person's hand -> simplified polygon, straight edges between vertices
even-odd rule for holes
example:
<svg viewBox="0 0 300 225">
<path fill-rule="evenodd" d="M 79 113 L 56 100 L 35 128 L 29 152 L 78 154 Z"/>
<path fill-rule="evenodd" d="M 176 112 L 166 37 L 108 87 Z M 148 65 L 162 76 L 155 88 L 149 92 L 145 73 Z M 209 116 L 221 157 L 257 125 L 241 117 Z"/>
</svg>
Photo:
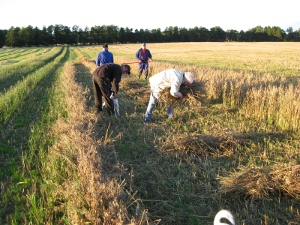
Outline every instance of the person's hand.
<svg viewBox="0 0 300 225">
<path fill-rule="evenodd" d="M 184 98 L 182 94 L 180 98 L 182 100 Z"/>
</svg>

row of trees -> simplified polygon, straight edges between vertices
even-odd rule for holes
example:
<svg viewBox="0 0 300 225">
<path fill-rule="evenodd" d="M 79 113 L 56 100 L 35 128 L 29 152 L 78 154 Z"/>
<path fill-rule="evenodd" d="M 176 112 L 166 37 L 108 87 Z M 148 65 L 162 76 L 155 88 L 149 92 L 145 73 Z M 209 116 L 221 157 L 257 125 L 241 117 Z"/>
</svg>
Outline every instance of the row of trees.
<svg viewBox="0 0 300 225">
<path fill-rule="evenodd" d="M 239 32 L 235 30 L 230 30 L 224 31 L 221 27 L 217 26 L 210 29 L 203 27 L 195 27 L 190 29 L 175 27 L 168 27 L 163 31 L 160 29 L 154 29 L 150 30 L 146 29 L 134 30 L 127 27 L 126 28 L 122 28 L 112 25 L 95 26 L 91 28 L 86 27 L 84 30 L 76 25 L 71 28 L 63 25 L 52 25 L 45 27 L 41 30 L 35 27 L 29 26 L 21 28 L 19 27 L 12 27 L 8 30 L 0 30 L 0 47 L 6 46 L 13 47 L 61 45 L 63 44 L 72 45 L 89 45 L 107 43 L 136 43 L 144 41 L 152 43 L 169 42 L 222 42 L 226 41 L 249 42 L 274 42 L 291 41 L 296 42 L 300 41 L 300 29 L 297 31 L 293 31 L 293 28 L 289 28 L 285 31 L 279 27 L 269 27 L 271 26 L 264 27 L 258 26 L 245 32 L 243 30 Z"/>
</svg>

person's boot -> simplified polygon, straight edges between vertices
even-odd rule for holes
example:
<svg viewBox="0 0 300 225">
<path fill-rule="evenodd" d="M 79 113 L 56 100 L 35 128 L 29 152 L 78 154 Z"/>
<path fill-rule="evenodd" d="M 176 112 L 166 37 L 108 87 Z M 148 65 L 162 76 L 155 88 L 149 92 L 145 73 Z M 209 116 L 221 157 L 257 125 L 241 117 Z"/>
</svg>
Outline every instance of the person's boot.
<svg viewBox="0 0 300 225">
<path fill-rule="evenodd" d="M 140 80 L 140 78 L 142 74 L 140 73 L 139 73 L 138 77 Z"/>
</svg>

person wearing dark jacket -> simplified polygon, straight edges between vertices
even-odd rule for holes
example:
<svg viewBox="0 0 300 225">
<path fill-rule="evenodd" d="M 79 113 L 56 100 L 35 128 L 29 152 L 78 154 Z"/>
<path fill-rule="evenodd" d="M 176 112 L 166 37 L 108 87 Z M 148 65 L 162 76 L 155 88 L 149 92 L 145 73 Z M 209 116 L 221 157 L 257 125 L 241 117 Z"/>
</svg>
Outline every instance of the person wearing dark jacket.
<svg viewBox="0 0 300 225">
<path fill-rule="evenodd" d="M 130 74 L 130 66 L 125 64 L 126 65 L 121 65 L 110 63 L 101 66 L 96 69 L 93 73 L 93 86 L 95 106 L 96 106 L 98 112 L 103 111 L 102 106 L 102 96 L 104 99 L 104 101 L 109 114 L 112 115 L 114 114 L 114 106 L 113 99 L 117 98 L 118 96 L 119 88 L 119 84 L 121 81 L 122 74 Z"/>
<path fill-rule="evenodd" d="M 142 74 L 143 70 L 144 72 L 145 79 L 147 79 L 148 75 L 148 66 L 149 66 L 148 62 L 149 60 L 153 61 L 152 59 L 152 55 L 150 51 L 151 50 L 146 49 L 146 43 L 142 43 L 142 48 L 139 49 L 136 53 L 136 58 L 139 62 L 139 67 L 138 69 L 139 79 Z"/>
</svg>

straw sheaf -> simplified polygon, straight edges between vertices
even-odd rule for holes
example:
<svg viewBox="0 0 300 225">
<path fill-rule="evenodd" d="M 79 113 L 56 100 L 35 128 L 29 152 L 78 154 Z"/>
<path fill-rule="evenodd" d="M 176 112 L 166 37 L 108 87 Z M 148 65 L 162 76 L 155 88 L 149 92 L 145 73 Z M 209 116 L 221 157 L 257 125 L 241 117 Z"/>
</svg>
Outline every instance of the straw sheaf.
<svg viewBox="0 0 300 225">
<path fill-rule="evenodd" d="M 221 185 L 220 190 L 219 188 L 220 193 L 225 193 L 234 197 L 240 197 L 241 195 L 245 195 L 250 197 L 253 199 L 267 199 L 270 195 L 279 193 L 283 194 L 288 195 L 294 198 L 300 198 L 300 165 L 291 165 L 287 166 L 283 165 L 276 165 L 269 168 L 245 168 L 244 170 L 237 173 L 234 173 L 227 177 L 221 177 L 220 180 Z"/>
<path fill-rule="evenodd" d="M 233 154 L 238 146 L 249 146 L 251 141 L 252 137 L 245 135 L 228 133 L 228 134 L 221 135 L 213 134 L 209 135 L 205 135 L 189 134 L 188 136 L 184 135 L 172 135 L 168 142 L 166 142 L 164 148 L 168 151 L 174 150 L 190 154 L 205 155 L 211 155 L 216 154 L 219 156 L 225 156 L 229 157 Z"/>
<path fill-rule="evenodd" d="M 181 92 L 186 102 L 187 101 L 191 106 L 195 105 L 197 106 L 206 100 L 206 94 L 205 85 L 206 81 L 202 79 L 201 79 L 196 82 L 186 87 L 182 86 L 179 91 Z M 170 88 L 165 89 L 159 93 L 159 104 L 166 105 L 177 106 L 181 104 L 182 103 L 181 99 L 177 98 L 176 98 L 170 94 Z"/>
</svg>

